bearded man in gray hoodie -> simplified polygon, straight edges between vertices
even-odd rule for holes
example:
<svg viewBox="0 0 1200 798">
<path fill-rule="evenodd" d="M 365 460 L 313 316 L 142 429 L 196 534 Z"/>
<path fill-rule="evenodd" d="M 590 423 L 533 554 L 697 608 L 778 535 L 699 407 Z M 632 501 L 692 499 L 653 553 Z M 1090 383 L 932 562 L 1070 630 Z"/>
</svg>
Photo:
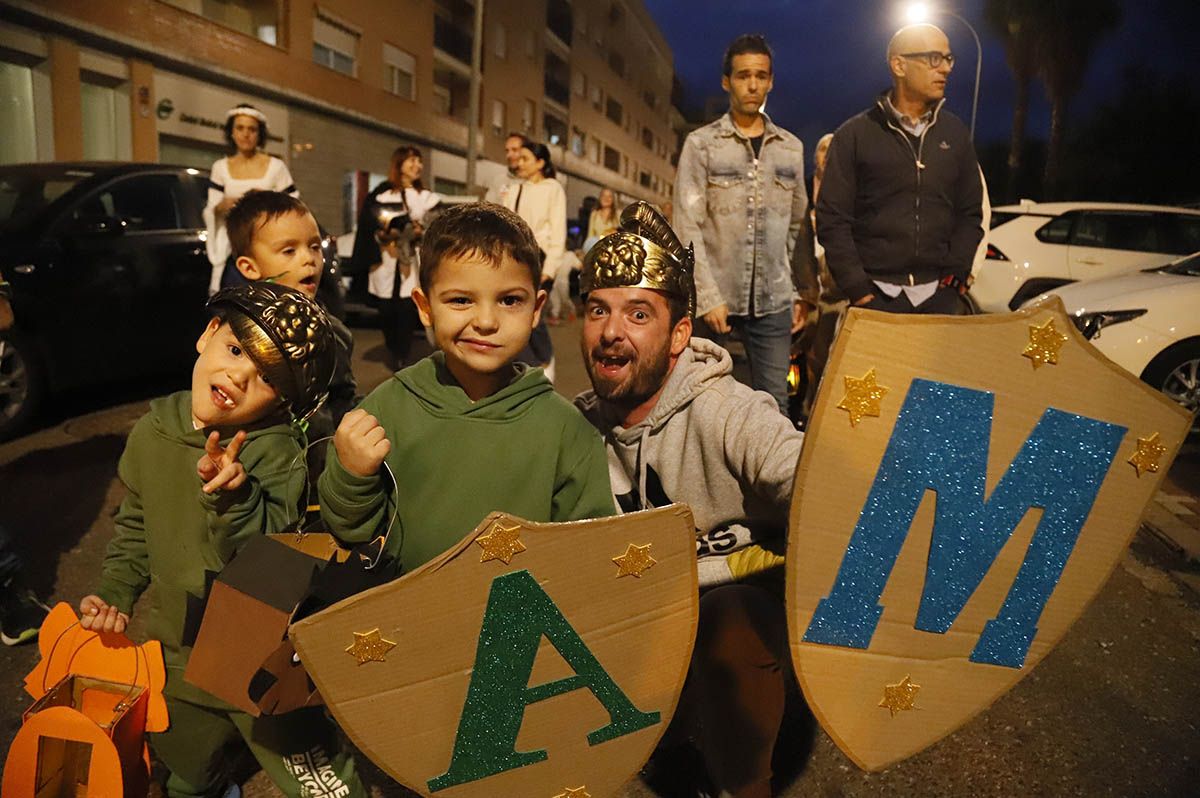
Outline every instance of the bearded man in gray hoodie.
<svg viewBox="0 0 1200 798">
<path fill-rule="evenodd" d="M 770 796 L 771 756 L 782 719 L 790 671 L 783 594 L 783 553 L 795 470 L 803 439 L 766 392 L 757 392 L 733 380 L 730 354 L 708 340 L 691 337 L 695 298 L 691 247 L 684 249 L 664 218 L 646 203 L 634 203 L 623 212 L 619 231 L 601 240 L 586 256 L 580 284 L 586 300 L 581 352 L 594 389 L 578 396 L 576 404 L 605 437 L 615 498 L 624 512 L 681 502 L 690 504 L 697 526 L 697 551 L 701 592 L 699 630 L 688 681 L 677 716 L 697 742 L 713 786 L 721 796 Z"/>
</svg>

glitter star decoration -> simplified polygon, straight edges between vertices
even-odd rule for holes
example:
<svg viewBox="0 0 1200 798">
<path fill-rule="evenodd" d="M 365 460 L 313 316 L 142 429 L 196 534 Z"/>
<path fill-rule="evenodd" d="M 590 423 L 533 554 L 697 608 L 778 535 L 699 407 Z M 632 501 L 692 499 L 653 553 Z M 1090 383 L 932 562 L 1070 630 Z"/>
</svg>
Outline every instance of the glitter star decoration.
<svg viewBox="0 0 1200 798">
<path fill-rule="evenodd" d="M 355 657 L 359 666 L 371 661 L 382 662 L 386 661 L 386 655 L 397 644 L 382 637 L 380 630 L 377 628 L 366 633 L 354 632 L 354 643 L 344 650 Z"/>
<path fill-rule="evenodd" d="M 1054 325 L 1054 319 L 1049 319 L 1043 326 L 1029 325 L 1029 343 L 1023 351 L 1022 356 L 1029 358 L 1035 370 L 1045 363 L 1054 365 L 1058 364 L 1058 355 L 1061 348 L 1068 340 L 1067 336 L 1057 331 Z"/>
<path fill-rule="evenodd" d="M 618 568 L 617 578 L 633 575 L 638 578 L 647 570 L 655 565 L 657 561 L 650 555 L 651 544 L 640 546 L 629 543 L 624 554 L 611 558 Z"/>
<path fill-rule="evenodd" d="M 519 540 L 521 529 L 519 525 L 508 527 L 496 521 L 487 534 L 477 537 L 475 541 L 483 550 L 480 561 L 484 563 L 493 560 L 500 560 L 509 565 L 514 555 L 526 550 L 526 546 Z"/>
<path fill-rule="evenodd" d="M 555 798 L 591 798 L 590 794 L 586 791 L 585 785 L 580 787 L 570 788 L 565 788 L 564 792 L 553 797 Z"/>
<path fill-rule="evenodd" d="M 876 383 L 875 371 L 872 367 L 862 379 L 849 376 L 844 377 L 846 393 L 836 408 L 848 411 L 851 425 L 855 426 L 865 416 L 880 417 L 880 402 L 887 393 L 889 389 Z"/>
<path fill-rule="evenodd" d="M 1143 472 L 1158 473 L 1160 466 L 1160 459 L 1166 452 L 1166 448 L 1160 441 L 1159 433 L 1155 432 L 1149 438 L 1137 438 L 1136 452 L 1126 461 L 1134 467 L 1139 479 Z"/>
<path fill-rule="evenodd" d="M 916 696 L 921 686 L 912 683 L 910 678 L 907 674 L 902 681 L 897 684 L 884 686 L 884 696 L 877 706 L 887 708 L 893 718 L 898 712 L 913 710 Z"/>
</svg>

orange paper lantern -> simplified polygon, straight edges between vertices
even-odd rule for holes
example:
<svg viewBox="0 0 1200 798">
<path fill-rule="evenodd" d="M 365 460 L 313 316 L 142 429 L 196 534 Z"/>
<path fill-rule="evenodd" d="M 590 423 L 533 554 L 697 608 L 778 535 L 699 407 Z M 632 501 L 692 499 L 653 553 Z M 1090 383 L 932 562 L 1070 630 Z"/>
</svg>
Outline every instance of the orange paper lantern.
<svg viewBox="0 0 1200 798">
<path fill-rule="evenodd" d="M 162 693 L 166 675 L 159 641 L 135 645 L 125 635 L 84 630 L 70 605 L 60 602 L 47 617 L 38 636 L 42 659 L 25 680 L 26 689 L 35 700 L 23 716 L 23 724 L 7 753 L 1 790 L 4 798 L 77 798 L 81 796 L 145 796 L 149 786 L 149 756 L 143 739 L 146 731 L 164 731 L 169 723 Z"/>
</svg>

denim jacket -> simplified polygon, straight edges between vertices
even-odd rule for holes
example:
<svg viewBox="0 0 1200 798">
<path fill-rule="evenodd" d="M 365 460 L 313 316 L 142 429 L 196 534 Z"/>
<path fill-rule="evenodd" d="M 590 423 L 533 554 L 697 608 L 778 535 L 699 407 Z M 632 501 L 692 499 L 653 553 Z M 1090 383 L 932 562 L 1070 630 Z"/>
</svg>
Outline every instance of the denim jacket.
<svg viewBox="0 0 1200 798">
<path fill-rule="evenodd" d="M 729 114 L 687 135 L 679 160 L 674 199 L 674 227 L 682 242 L 695 245 L 696 315 L 702 315 L 725 303 L 730 314 L 762 316 L 790 308 L 795 294 L 792 277 L 791 258 L 807 205 L 803 173 L 803 150 L 801 140 L 764 117 L 765 129 L 759 158 L 755 159 L 750 139 L 738 131 Z"/>
</svg>

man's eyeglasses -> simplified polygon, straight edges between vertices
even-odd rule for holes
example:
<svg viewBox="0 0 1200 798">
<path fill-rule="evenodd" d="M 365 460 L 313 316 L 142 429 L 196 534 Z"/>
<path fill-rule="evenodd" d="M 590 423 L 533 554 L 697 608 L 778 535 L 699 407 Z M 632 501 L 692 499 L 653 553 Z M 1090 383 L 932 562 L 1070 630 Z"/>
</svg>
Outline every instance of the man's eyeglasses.
<svg viewBox="0 0 1200 798">
<path fill-rule="evenodd" d="M 925 62 L 932 69 L 938 69 L 944 61 L 949 66 L 953 68 L 955 61 L 955 56 L 951 53 L 944 53 L 937 51 L 926 51 L 920 52 L 901 54 L 901 57 L 920 60 Z"/>
</svg>

